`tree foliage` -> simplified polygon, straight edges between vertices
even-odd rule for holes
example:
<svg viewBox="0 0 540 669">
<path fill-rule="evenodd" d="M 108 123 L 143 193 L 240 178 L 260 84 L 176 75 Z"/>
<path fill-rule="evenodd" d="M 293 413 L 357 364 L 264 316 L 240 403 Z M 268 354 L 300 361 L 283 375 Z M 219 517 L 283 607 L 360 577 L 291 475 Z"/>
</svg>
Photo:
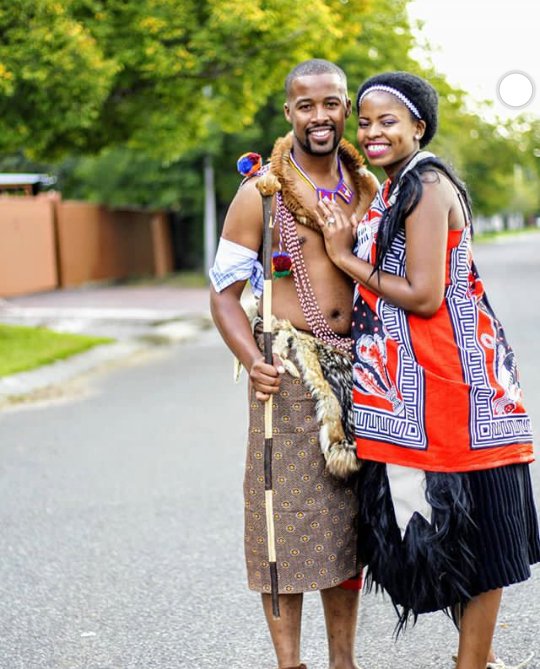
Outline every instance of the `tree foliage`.
<svg viewBox="0 0 540 669">
<path fill-rule="evenodd" d="M 26 147 L 39 156 L 57 156 L 61 151 L 84 150 L 94 152 L 111 144 L 126 145 L 168 160 L 174 160 L 206 139 L 212 128 L 220 132 L 236 132 L 252 122 L 257 111 L 278 88 L 292 65 L 311 56 L 315 45 L 319 56 L 334 59 L 357 40 L 362 30 L 362 18 L 371 0 L 253 0 L 249 3 L 233 0 L 41 0 L 34 3 L 18 0 L 4 6 L 0 15 L 1 46 L 0 51 L 0 148 L 6 150 Z"/>
<path fill-rule="evenodd" d="M 71 15 L 68 3 L 55 0 L 39 0 L 33 3 L 22 0 L 3 0 L 0 6 L 0 151 L 11 151 L 23 148 L 31 155 L 43 158 L 54 158 L 67 148 L 73 151 L 85 149 L 90 135 L 98 120 L 119 67 L 112 59 L 107 58 L 91 32 Z"/>
<path fill-rule="evenodd" d="M 450 161 L 469 186 L 478 215 L 515 210 L 538 212 L 539 169 L 540 123 L 493 124 L 465 110 L 465 92 L 450 86 L 442 74 L 418 64 L 411 56 L 415 42 L 407 14 L 406 0 L 207 0 L 0 0 L 0 169 L 23 169 L 46 163 L 58 174 L 63 196 L 95 200 L 115 206 L 135 205 L 173 208 L 195 227 L 203 216 L 202 167 L 204 155 L 213 155 L 220 218 L 240 181 L 234 165 L 240 153 L 254 150 L 268 158 L 275 137 L 289 130 L 282 111 L 284 77 L 297 62 L 318 56 L 339 63 L 347 73 L 351 99 L 364 78 L 385 70 L 409 70 L 430 79 L 440 95 L 440 129 L 430 149 Z M 347 124 L 346 137 L 355 143 L 355 116 Z"/>
</svg>

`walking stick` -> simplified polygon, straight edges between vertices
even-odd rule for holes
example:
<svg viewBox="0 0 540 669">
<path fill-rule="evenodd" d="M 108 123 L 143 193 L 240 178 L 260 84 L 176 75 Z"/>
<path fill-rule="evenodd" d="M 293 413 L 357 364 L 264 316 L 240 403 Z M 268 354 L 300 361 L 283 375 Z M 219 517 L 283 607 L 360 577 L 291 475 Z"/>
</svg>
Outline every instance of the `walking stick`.
<svg viewBox="0 0 540 669">
<path fill-rule="evenodd" d="M 263 215 L 263 264 L 264 276 L 263 299 L 263 327 L 264 359 L 267 364 L 273 364 L 272 339 L 272 248 L 274 221 L 272 215 L 272 199 L 274 194 L 282 188 L 279 181 L 271 172 L 267 172 L 258 181 L 256 185 L 262 197 Z M 280 618 L 278 587 L 278 578 L 274 522 L 273 499 L 272 464 L 273 434 L 273 395 L 265 402 L 264 413 L 264 431 L 265 435 L 264 456 L 265 500 L 268 554 L 271 584 L 272 611 L 275 618 Z"/>
</svg>

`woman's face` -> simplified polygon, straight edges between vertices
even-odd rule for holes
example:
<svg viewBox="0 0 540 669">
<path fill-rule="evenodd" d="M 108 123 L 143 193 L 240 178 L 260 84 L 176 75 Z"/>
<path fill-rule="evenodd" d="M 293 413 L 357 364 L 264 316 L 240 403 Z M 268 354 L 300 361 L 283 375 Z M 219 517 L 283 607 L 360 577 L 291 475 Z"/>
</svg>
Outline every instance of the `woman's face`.
<svg viewBox="0 0 540 669">
<path fill-rule="evenodd" d="M 357 139 L 358 144 L 371 165 L 383 168 L 388 176 L 392 178 L 399 170 L 419 149 L 419 142 L 425 131 L 425 122 L 414 118 L 407 107 L 392 94 L 381 91 L 372 91 L 363 98 L 359 110 Z"/>
</svg>

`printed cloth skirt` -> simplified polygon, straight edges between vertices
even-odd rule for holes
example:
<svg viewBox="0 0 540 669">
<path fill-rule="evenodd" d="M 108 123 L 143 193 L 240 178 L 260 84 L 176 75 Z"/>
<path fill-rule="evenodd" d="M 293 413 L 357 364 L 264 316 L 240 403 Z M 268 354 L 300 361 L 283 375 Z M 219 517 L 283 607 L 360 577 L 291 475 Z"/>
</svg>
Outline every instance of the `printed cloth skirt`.
<svg viewBox="0 0 540 669">
<path fill-rule="evenodd" d="M 301 378 L 295 378 L 287 372 L 281 378 L 280 392 L 273 398 L 273 456 L 272 460 L 274 513 L 279 593 L 299 593 L 333 587 L 357 575 L 360 570 L 357 555 L 357 524 L 358 508 L 356 479 L 346 483 L 328 473 L 321 450 L 315 401 Z M 271 588 L 268 560 L 264 481 L 264 405 L 256 400 L 252 390 L 250 401 L 249 437 L 244 484 L 245 510 L 245 550 L 249 588 L 253 590 L 269 594 Z"/>
<path fill-rule="evenodd" d="M 540 561 L 540 536 L 528 464 L 515 464 L 492 469 L 461 473 L 437 473 L 367 461 L 362 466 L 359 483 L 360 500 L 359 541 L 360 556 L 367 566 L 366 581 L 368 588 L 382 589 L 389 594 L 399 616 L 397 632 L 423 612 L 443 610 L 456 620 L 462 606 L 473 597 L 487 591 L 523 581 L 531 576 L 530 566 Z"/>
</svg>

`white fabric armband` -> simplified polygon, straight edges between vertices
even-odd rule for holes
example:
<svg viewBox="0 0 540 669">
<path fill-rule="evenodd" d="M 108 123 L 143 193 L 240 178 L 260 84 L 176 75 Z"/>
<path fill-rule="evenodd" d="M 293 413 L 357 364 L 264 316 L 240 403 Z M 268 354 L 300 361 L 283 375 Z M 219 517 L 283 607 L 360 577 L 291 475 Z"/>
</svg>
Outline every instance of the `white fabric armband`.
<svg viewBox="0 0 540 669">
<path fill-rule="evenodd" d="M 255 298 L 261 297 L 263 290 L 263 268 L 256 251 L 221 237 L 213 265 L 209 272 L 209 277 L 215 290 L 220 292 L 237 281 L 249 280 Z"/>
</svg>

